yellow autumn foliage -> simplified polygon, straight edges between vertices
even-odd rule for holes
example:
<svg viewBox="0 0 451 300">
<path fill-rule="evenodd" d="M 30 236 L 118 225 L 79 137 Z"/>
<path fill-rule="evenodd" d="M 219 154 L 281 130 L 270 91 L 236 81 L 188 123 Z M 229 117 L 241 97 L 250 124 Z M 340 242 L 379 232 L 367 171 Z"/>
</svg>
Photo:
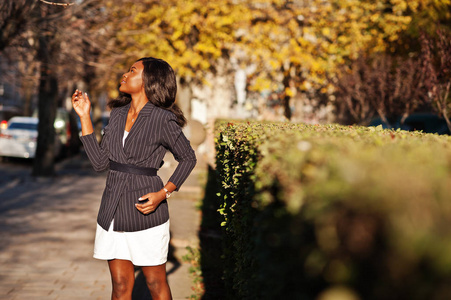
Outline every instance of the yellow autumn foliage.
<svg viewBox="0 0 451 300">
<path fill-rule="evenodd" d="M 143 56 L 164 57 L 176 70 L 178 75 L 182 77 L 203 80 L 206 72 L 217 67 L 217 62 L 220 57 L 235 57 L 247 66 L 256 65 L 252 90 L 258 90 L 279 87 L 278 83 L 272 83 L 282 73 L 291 69 L 302 72 L 293 78 L 299 90 L 306 86 L 323 86 L 327 77 L 333 76 L 339 67 L 348 60 L 357 58 L 359 54 L 385 51 L 408 30 L 412 32 L 418 31 L 418 26 L 433 28 L 436 20 L 451 19 L 450 10 L 451 0 L 391 0 L 387 1 L 373 0 L 314 0 L 296 1 L 268 0 L 255 1 L 247 0 L 219 0 L 215 1 L 199 0 L 172 0 L 160 1 L 148 0 L 137 3 L 130 1 L 106 0 L 105 8 L 112 17 L 110 24 L 116 31 L 116 41 L 118 49 L 134 59 Z M 125 68 L 131 61 L 119 61 L 117 65 Z"/>
</svg>

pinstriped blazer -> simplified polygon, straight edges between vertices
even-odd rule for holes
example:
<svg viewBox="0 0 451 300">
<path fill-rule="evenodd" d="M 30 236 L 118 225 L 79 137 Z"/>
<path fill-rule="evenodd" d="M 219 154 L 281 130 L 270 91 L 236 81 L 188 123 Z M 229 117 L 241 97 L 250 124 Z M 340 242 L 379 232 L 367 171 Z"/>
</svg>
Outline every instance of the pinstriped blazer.
<svg viewBox="0 0 451 300">
<path fill-rule="evenodd" d="M 141 110 L 123 145 L 123 139 L 128 111 L 131 104 L 111 110 L 109 124 L 105 127 L 102 141 L 99 146 L 94 134 L 82 136 L 81 140 L 94 170 L 103 171 L 109 168 L 109 159 L 119 163 L 159 169 L 160 165 L 167 150 L 171 151 L 177 161 L 178 165 L 169 180 L 179 189 L 191 172 L 196 163 L 196 156 L 189 142 L 176 122 L 176 116 L 171 112 L 155 106 L 149 102 Z M 163 224 L 169 219 L 167 200 L 162 201 L 155 211 L 147 215 L 142 214 L 135 207 L 139 197 L 150 192 L 156 192 L 162 189 L 164 185 L 160 177 L 130 174 L 109 169 L 107 176 L 106 185 L 102 198 L 97 219 L 97 223 L 107 231 L 114 217 L 114 231 L 139 231 Z"/>
</svg>

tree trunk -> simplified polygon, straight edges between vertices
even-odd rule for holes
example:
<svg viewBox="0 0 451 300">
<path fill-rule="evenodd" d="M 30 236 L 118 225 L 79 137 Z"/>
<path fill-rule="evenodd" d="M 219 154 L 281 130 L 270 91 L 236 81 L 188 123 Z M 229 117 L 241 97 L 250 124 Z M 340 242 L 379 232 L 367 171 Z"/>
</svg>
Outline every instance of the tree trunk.
<svg viewBox="0 0 451 300">
<path fill-rule="evenodd" d="M 451 132 L 451 122 L 449 116 L 448 118 L 448 113 L 447 109 L 448 103 L 449 94 L 451 86 L 451 81 L 446 84 L 446 85 L 443 97 L 442 105 L 441 110 L 442 115 L 444 118 L 447 124 L 447 126 L 450 132 Z M 440 94 L 439 97 L 441 96 Z"/>
<path fill-rule="evenodd" d="M 55 143 L 55 133 L 54 124 L 56 112 L 57 94 L 57 80 L 54 73 L 53 75 L 45 63 L 42 63 L 41 68 L 38 103 L 38 116 L 39 120 L 38 131 L 38 137 L 36 153 L 33 165 L 33 176 L 54 176 L 54 167 L 55 151 L 54 147 Z"/>
<path fill-rule="evenodd" d="M 291 108 L 290 105 L 290 101 L 291 97 L 287 95 L 285 95 L 283 99 L 284 112 L 284 116 L 289 120 L 291 120 L 292 114 Z"/>
<path fill-rule="evenodd" d="M 37 147 L 33 167 L 32 175 L 46 177 L 54 175 L 55 148 L 55 134 L 54 123 L 56 114 L 58 90 L 57 77 L 55 68 L 51 66 L 52 55 L 56 52 L 50 43 L 51 36 L 47 31 L 43 23 L 43 29 L 39 41 L 39 45 L 38 58 L 40 62 L 40 77 L 38 101 L 38 115 L 39 121 Z"/>
<path fill-rule="evenodd" d="M 291 120 L 292 116 L 292 113 L 290 105 L 290 101 L 291 97 L 288 95 L 286 91 L 290 88 L 290 77 L 288 74 L 284 76 L 283 82 L 285 90 L 284 97 L 283 95 L 283 100 L 284 116 L 289 120 Z"/>
</svg>

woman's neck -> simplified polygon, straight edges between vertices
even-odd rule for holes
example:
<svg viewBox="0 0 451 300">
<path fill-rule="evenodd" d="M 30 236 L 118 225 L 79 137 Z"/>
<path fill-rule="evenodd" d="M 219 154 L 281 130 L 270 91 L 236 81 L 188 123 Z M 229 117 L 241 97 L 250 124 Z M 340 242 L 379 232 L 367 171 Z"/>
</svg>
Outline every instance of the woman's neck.
<svg viewBox="0 0 451 300">
<path fill-rule="evenodd" d="M 146 104 L 148 102 L 147 97 L 144 96 L 144 97 L 135 96 L 134 98 L 132 95 L 132 99 L 129 111 L 132 113 L 136 113 L 140 111 Z"/>
</svg>

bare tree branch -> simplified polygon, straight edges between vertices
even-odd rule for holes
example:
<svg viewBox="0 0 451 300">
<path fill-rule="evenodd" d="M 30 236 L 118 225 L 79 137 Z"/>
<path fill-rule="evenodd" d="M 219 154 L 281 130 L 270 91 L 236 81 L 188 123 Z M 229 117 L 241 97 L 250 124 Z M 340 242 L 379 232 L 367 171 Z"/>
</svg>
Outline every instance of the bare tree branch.
<svg viewBox="0 0 451 300">
<path fill-rule="evenodd" d="M 57 3 L 49 1 L 41 0 L 39 0 L 39 1 L 49 5 L 62 6 L 65 8 L 69 6 L 76 4 L 74 3 Z"/>
</svg>

